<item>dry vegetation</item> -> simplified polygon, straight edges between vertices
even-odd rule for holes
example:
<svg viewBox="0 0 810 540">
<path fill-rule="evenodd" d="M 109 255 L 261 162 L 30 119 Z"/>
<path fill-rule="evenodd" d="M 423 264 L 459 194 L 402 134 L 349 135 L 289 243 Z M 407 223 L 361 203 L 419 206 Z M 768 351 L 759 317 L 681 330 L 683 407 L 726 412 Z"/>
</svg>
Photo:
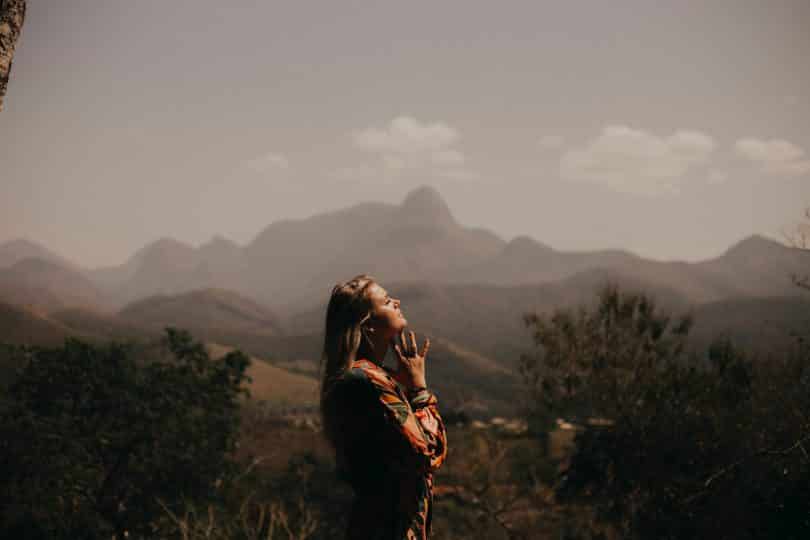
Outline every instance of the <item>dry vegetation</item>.
<svg viewBox="0 0 810 540">
<path fill-rule="evenodd" d="M 291 372 L 285 369 L 274 366 L 254 356 L 250 356 L 251 363 L 247 371 L 250 381 L 247 387 L 253 402 L 258 403 L 264 402 L 268 406 L 279 408 L 314 408 L 318 398 L 317 389 L 318 383 L 313 377 Z M 209 342 L 207 349 L 212 358 L 218 359 L 223 357 L 234 350 L 234 347 L 225 346 Z"/>
</svg>

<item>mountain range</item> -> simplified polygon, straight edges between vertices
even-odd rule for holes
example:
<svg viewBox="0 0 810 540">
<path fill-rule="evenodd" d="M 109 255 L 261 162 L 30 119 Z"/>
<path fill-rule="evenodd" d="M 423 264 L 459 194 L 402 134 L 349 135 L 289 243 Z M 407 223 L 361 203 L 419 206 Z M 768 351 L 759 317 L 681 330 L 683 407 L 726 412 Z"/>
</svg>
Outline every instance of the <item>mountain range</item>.
<svg viewBox="0 0 810 540">
<path fill-rule="evenodd" d="M 492 411 L 509 401 L 517 383 L 517 359 L 533 347 L 522 321 L 522 314 L 592 302 L 597 289 L 609 281 L 623 288 L 650 292 L 662 308 L 674 313 L 690 313 L 696 318 L 695 343 L 705 345 L 713 336 L 727 334 L 751 347 L 789 341 L 790 336 L 810 324 L 810 300 L 794 285 L 791 276 L 810 274 L 810 251 L 791 248 L 760 236 L 746 237 L 715 258 L 694 263 L 654 261 L 620 250 L 572 252 L 558 250 L 522 235 L 507 242 L 488 230 L 460 225 L 436 189 L 424 186 L 409 193 L 399 205 L 369 202 L 303 219 L 272 222 L 244 247 L 218 235 L 198 248 L 167 237 L 143 247 L 118 266 L 89 270 L 28 240 L 16 240 L 0 245 L 0 341 L 54 343 L 71 334 L 93 339 L 154 339 L 166 325 L 184 327 L 203 340 L 241 348 L 284 369 L 312 379 L 316 373 L 326 301 L 333 284 L 360 273 L 371 273 L 399 298 L 412 327 L 431 336 L 435 344 L 431 354 L 438 387 L 460 401 L 469 401 L 469 388 L 487 389 L 473 396 Z"/>
<path fill-rule="evenodd" d="M 810 252 L 788 247 L 758 235 L 747 237 L 716 258 L 695 263 L 652 261 L 621 250 L 582 252 L 560 251 L 522 235 L 507 242 L 488 230 L 460 225 L 436 189 L 423 185 L 408 194 L 400 205 L 369 202 L 303 219 L 274 221 L 244 247 L 218 235 L 198 248 L 167 237 L 144 246 L 118 266 L 86 270 L 32 242 L 19 239 L 0 245 L 0 298 L 50 309 L 80 305 L 103 310 L 118 309 L 130 302 L 156 295 L 169 295 L 210 288 L 230 290 L 282 312 L 301 311 L 323 299 L 334 283 L 360 273 L 370 273 L 385 283 L 412 282 L 497 285 L 507 287 L 556 282 L 599 271 L 681 295 L 686 302 L 694 304 L 746 296 L 764 297 L 796 295 L 790 276 L 810 269 Z M 36 288 L 44 291 L 39 299 L 31 290 L 11 299 L 11 289 L 26 290 Z M 44 274 L 45 263 L 62 271 L 59 277 Z M 31 258 L 39 259 L 41 276 L 33 276 Z"/>
</svg>

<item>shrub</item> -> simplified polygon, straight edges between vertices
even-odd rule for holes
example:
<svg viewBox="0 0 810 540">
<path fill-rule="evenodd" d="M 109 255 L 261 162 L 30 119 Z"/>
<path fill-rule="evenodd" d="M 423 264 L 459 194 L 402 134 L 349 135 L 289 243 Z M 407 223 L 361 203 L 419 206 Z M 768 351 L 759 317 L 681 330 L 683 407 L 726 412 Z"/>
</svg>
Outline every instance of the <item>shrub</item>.
<svg viewBox="0 0 810 540">
<path fill-rule="evenodd" d="M 605 527 L 624 538 L 810 538 L 810 361 L 807 348 L 801 345 L 790 358 L 752 360 L 727 341 L 714 342 L 704 357 L 687 356 L 683 350 L 690 323 L 686 317 L 673 321 L 668 315 L 658 313 L 652 300 L 644 295 L 623 293 L 613 286 L 602 290 L 596 307 L 575 312 L 557 311 L 549 317 L 530 315 L 524 320 L 534 331 L 538 354 L 523 359 L 521 372 L 533 398 L 529 416 L 541 434 L 553 417 L 577 418 L 598 417 L 608 421 L 580 432 L 567 470 L 556 488 L 559 500 L 592 503 Z"/>
<path fill-rule="evenodd" d="M 193 342 L 188 333 L 167 328 L 165 343 L 172 355 L 171 361 L 148 360 L 137 362 L 130 346 L 119 344 L 100 346 L 69 338 L 61 348 L 17 348 L 16 354 L 24 366 L 2 401 L 0 421 L 0 537 L 85 538 L 151 536 L 155 521 L 165 514 L 164 506 L 179 512 L 189 501 L 204 503 L 218 500 L 217 485 L 226 480 L 233 466 L 229 458 L 235 447 L 239 424 L 239 397 L 249 361 L 241 352 L 232 352 L 220 361 L 212 361 L 201 344 Z"/>
</svg>

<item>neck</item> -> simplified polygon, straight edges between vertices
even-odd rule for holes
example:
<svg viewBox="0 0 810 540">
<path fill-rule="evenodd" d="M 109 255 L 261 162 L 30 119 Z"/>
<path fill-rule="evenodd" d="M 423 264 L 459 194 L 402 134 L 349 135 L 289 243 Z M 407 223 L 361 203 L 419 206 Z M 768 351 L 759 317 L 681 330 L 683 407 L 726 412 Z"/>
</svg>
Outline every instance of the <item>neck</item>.
<svg viewBox="0 0 810 540">
<path fill-rule="evenodd" d="M 358 358 L 365 358 L 380 366 L 382 366 L 389 345 L 383 336 L 370 336 L 371 340 L 371 345 L 364 339 L 361 343 L 358 353 Z"/>
</svg>

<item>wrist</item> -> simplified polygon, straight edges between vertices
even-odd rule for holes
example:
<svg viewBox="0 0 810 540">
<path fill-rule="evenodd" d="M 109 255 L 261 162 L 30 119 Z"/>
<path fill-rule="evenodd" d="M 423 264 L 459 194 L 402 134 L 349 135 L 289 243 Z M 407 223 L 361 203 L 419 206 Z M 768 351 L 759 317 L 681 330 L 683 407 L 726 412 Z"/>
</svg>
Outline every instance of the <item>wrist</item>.
<svg viewBox="0 0 810 540">
<path fill-rule="evenodd" d="M 432 396 L 431 392 L 428 390 L 426 386 L 418 387 L 414 386 L 408 390 L 407 397 L 409 402 L 414 409 L 418 409 L 426 406 L 436 400 Z"/>
</svg>

